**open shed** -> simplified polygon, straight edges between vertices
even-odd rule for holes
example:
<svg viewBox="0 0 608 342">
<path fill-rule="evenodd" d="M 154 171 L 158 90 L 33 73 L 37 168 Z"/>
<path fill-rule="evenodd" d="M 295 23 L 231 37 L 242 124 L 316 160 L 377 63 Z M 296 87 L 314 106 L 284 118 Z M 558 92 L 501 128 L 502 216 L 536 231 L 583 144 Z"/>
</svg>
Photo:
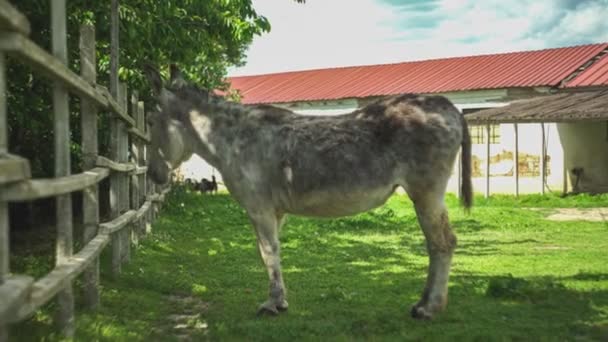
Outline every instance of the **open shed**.
<svg viewBox="0 0 608 342">
<path fill-rule="evenodd" d="M 608 192 L 608 88 L 599 88 L 594 90 L 562 92 L 513 102 L 505 106 L 483 110 L 466 115 L 467 121 L 472 124 L 486 125 L 489 135 L 489 127 L 493 124 L 513 124 L 515 128 L 514 164 L 517 169 L 518 161 L 519 140 L 517 126 L 521 123 L 540 123 L 542 128 L 540 139 L 544 152 L 545 136 L 544 123 L 556 123 L 564 156 L 564 180 L 563 191 L 568 192 L 570 183 L 572 192 L 582 192 L 597 193 Z M 541 182 L 545 183 L 545 154 L 541 159 Z M 514 176 L 514 185 L 517 193 L 519 172 L 515 169 Z M 486 196 L 490 191 L 490 178 L 486 175 Z M 489 171 L 489 161 L 485 165 Z M 489 143 L 487 149 L 489 156 Z"/>
</svg>

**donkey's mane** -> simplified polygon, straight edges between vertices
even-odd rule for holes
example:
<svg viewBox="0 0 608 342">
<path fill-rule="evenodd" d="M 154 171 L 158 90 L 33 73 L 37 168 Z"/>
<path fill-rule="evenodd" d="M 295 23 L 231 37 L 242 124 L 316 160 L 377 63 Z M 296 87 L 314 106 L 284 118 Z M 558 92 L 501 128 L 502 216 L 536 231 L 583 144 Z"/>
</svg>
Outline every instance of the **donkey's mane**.
<svg viewBox="0 0 608 342">
<path fill-rule="evenodd" d="M 208 113 L 217 113 L 227 119 L 233 119 L 235 120 L 249 118 L 260 119 L 269 123 L 278 123 L 283 118 L 296 114 L 290 110 L 266 104 L 246 105 L 236 102 L 227 100 L 223 97 L 207 90 L 198 87 L 194 85 L 189 84 L 181 87 L 169 88 L 181 101 L 179 103 L 183 105 L 178 109 L 177 114 L 181 120 L 187 113 L 193 109 L 201 110 Z"/>
</svg>

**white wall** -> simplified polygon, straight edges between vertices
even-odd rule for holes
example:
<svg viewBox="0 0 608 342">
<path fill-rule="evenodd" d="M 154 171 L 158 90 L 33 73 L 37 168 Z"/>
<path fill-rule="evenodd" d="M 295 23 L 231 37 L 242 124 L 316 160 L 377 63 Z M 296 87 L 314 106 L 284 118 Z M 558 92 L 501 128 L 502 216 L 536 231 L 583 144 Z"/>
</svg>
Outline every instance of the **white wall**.
<svg viewBox="0 0 608 342">
<path fill-rule="evenodd" d="M 217 181 L 220 182 L 222 181 L 221 174 L 205 161 L 197 155 L 193 155 L 192 157 L 181 165 L 179 169 L 183 175 L 185 179 L 192 179 L 200 182 L 203 177 L 210 180 L 212 175 L 215 175 Z"/>
<path fill-rule="evenodd" d="M 608 122 L 582 122 L 580 123 L 564 123 L 558 125 L 561 140 L 567 148 L 565 152 L 566 166 L 569 171 L 576 167 L 583 168 L 584 172 L 579 182 L 579 191 L 590 192 L 608 192 L 608 150 Z M 570 178 L 574 184 L 576 178 L 570 172 Z"/>
</svg>

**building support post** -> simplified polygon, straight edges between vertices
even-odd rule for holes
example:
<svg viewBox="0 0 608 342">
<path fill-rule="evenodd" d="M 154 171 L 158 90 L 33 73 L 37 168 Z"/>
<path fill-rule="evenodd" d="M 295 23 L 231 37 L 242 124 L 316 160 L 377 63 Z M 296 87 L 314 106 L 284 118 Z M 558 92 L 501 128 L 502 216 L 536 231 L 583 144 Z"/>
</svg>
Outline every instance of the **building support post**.
<svg viewBox="0 0 608 342">
<path fill-rule="evenodd" d="M 545 194 L 546 174 L 546 149 L 545 132 L 545 128 L 544 123 L 541 122 L 541 140 L 542 138 L 541 147 L 540 169 L 541 177 L 540 176 L 541 181 L 541 194 L 543 195 Z"/>
<path fill-rule="evenodd" d="M 486 162 L 485 183 L 485 198 L 489 198 L 490 194 L 490 128 L 491 130 L 490 124 L 486 124 Z"/>
<path fill-rule="evenodd" d="M 518 197 L 519 195 L 519 152 L 518 131 L 518 125 L 516 122 L 514 125 L 514 132 L 515 138 L 514 145 L 515 143 L 514 150 L 514 166 L 513 171 L 515 186 L 515 196 Z"/>
</svg>

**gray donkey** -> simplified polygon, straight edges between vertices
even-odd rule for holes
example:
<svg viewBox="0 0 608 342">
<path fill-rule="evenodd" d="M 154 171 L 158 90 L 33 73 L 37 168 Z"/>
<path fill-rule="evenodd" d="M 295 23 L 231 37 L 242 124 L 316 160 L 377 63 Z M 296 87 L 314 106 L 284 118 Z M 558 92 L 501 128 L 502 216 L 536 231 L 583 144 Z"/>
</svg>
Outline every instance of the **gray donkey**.
<svg viewBox="0 0 608 342">
<path fill-rule="evenodd" d="M 456 238 L 451 229 L 444 201 L 446 186 L 458 152 L 462 146 L 462 203 L 467 210 L 472 204 L 471 167 L 471 145 L 467 125 L 463 117 L 450 101 L 440 96 L 399 95 L 378 100 L 349 114 L 334 116 L 302 116 L 288 110 L 266 105 L 244 105 L 227 101 L 187 82 L 176 67 L 172 66 L 170 83 L 165 87 L 158 71 L 149 65 L 145 71 L 159 104 L 159 111 L 150 115 L 151 133 L 151 152 L 148 174 L 157 183 L 169 182 L 170 172 L 195 153 L 219 170 L 230 193 L 245 209 L 255 229 L 258 248 L 270 279 L 269 299 L 259 306 L 258 313 L 276 314 L 287 309 L 286 290 L 281 270 L 279 233 L 286 214 L 322 217 L 336 217 L 356 214 L 382 205 L 399 185 L 404 188 L 414 204 L 419 223 L 424 233 L 430 260 L 426 284 L 421 299 L 412 307 L 411 316 L 428 320 L 446 307 L 449 272 Z"/>
</svg>

